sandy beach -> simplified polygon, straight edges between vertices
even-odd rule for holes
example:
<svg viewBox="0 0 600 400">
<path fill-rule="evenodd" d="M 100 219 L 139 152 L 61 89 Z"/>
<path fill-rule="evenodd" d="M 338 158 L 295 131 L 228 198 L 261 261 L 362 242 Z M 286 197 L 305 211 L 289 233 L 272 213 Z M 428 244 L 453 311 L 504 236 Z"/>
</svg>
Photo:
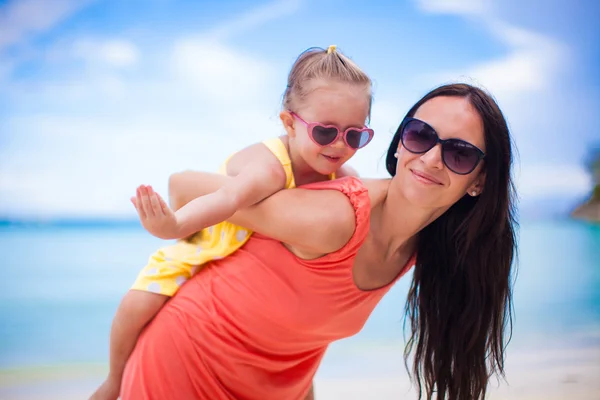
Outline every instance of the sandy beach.
<svg viewBox="0 0 600 400">
<path fill-rule="evenodd" d="M 514 352 L 507 361 L 507 379 L 509 384 L 492 381 L 488 399 L 493 400 L 600 400 L 600 344 L 583 348 L 566 348 L 542 351 Z M 106 370 L 106 365 L 83 364 L 77 365 L 16 370 L 7 370 L 0 372 L 0 400 L 77 400 L 86 399 L 101 380 Z M 318 375 L 316 381 L 316 396 L 318 400 L 357 399 L 416 399 L 416 394 L 411 389 L 406 371 L 397 367 L 383 376 L 373 376 L 368 373 L 344 377 L 331 377 Z M 397 347 L 393 346 L 390 351 L 397 352 Z M 358 364 L 361 358 L 357 355 L 356 360 Z"/>
<path fill-rule="evenodd" d="M 600 400 L 600 346 L 582 349 L 567 349 L 535 353 L 516 354 L 507 363 L 507 381 L 499 384 L 493 379 L 487 398 L 493 400 Z M 417 399 L 416 393 L 411 388 L 406 371 L 399 371 L 396 377 L 331 379 L 317 380 L 316 393 L 318 399 L 376 399 L 380 400 Z"/>
</svg>

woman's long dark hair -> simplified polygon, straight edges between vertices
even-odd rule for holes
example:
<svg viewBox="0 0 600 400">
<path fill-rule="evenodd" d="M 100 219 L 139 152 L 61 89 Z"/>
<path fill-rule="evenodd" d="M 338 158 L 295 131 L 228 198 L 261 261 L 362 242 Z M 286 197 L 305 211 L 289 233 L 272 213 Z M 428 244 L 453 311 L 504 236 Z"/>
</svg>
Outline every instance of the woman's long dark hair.
<svg viewBox="0 0 600 400">
<path fill-rule="evenodd" d="M 406 307 L 406 314 L 410 319 L 411 333 L 404 355 L 408 366 L 409 355 L 413 356 L 413 379 L 418 386 L 419 398 L 433 399 L 435 392 L 437 400 L 477 400 L 485 397 L 489 378 L 494 374 L 504 377 L 505 329 L 512 335 L 512 266 L 516 248 L 515 192 L 510 173 L 512 161 L 511 140 L 506 120 L 493 98 L 480 89 L 466 84 L 451 84 L 434 89 L 412 107 L 405 117 L 412 117 L 421 105 L 435 97 L 450 96 L 468 99 L 483 121 L 486 152 L 484 168 L 486 175 L 483 191 L 477 198 L 466 195 L 442 215 L 419 233 L 416 265 Z M 401 140 L 399 127 L 388 150 L 386 165 L 389 174 L 395 176 L 397 160 L 394 156 Z"/>
</svg>

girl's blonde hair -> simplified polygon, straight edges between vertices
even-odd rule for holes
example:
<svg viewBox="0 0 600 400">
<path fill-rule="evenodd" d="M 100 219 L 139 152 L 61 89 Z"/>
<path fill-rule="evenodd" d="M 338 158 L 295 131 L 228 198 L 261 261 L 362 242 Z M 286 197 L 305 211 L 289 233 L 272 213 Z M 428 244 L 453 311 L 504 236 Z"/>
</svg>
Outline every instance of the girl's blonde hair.
<svg viewBox="0 0 600 400">
<path fill-rule="evenodd" d="M 321 48 L 311 48 L 303 52 L 297 59 L 292 67 L 288 77 L 287 86 L 283 96 L 283 106 L 285 110 L 295 111 L 308 94 L 316 88 L 310 84 L 317 80 L 326 81 L 333 81 L 357 85 L 364 85 L 369 101 L 369 116 L 370 114 L 372 99 L 372 82 L 368 75 L 364 72 L 350 59 L 337 50 L 337 46 L 333 45 L 326 50 Z"/>
</svg>

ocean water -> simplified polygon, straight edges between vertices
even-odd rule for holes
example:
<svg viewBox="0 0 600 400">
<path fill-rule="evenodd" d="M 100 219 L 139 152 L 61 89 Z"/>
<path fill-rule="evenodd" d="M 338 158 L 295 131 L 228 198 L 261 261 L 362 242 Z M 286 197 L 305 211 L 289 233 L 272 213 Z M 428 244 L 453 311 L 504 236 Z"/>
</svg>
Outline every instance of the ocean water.
<svg viewBox="0 0 600 400">
<path fill-rule="evenodd" d="M 26 368 L 33 366 L 52 366 L 77 363 L 107 363 L 110 322 L 118 303 L 149 256 L 162 242 L 136 227 L 81 227 L 5 227 L 0 229 L 0 251 L 3 256 L 0 288 L 0 369 Z M 549 347 L 564 340 L 576 346 L 600 343 L 600 226 L 566 220 L 523 223 L 520 229 L 518 272 L 514 293 L 515 309 L 513 340 L 509 348 Z M 382 370 L 401 365 L 402 325 L 406 294 L 411 278 L 410 273 L 395 286 L 378 306 L 361 333 L 331 346 L 322 369 L 324 374 L 343 375 L 353 367 L 351 360 L 378 359 L 373 365 Z M 390 354 L 390 345 L 398 345 L 398 354 Z"/>
</svg>

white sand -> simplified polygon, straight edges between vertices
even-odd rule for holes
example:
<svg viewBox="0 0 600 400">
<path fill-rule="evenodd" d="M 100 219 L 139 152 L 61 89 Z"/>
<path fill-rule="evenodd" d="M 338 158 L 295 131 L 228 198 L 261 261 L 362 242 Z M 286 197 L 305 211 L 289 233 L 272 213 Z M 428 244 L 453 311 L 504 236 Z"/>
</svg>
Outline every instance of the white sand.
<svg viewBox="0 0 600 400">
<path fill-rule="evenodd" d="M 573 348 L 542 352 L 538 351 L 514 353 L 509 356 L 506 367 L 508 382 L 492 380 L 487 398 L 491 400 L 600 400 L 600 346 L 581 349 Z M 416 392 L 411 389 L 406 370 L 396 371 L 396 376 L 361 378 L 331 379 L 317 379 L 315 388 L 317 400 L 342 399 L 375 399 L 379 400 L 396 399 L 417 399 Z"/>
<path fill-rule="evenodd" d="M 581 349 L 564 349 L 540 352 L 535 351 L 510 354 L 506 367 L 509 386 L 504 381 L 498 386 L 493 380 L 489 394 L 489 400 L 600 400 L 600 346 Z M 8 371 L 0 371 L 0 400 L 85 400 L 101 381 L 107 367 L 101 365 L 77 365 L 71 366 Z M 394 399 L 416 399 L 416 394 L 411 390 L 406 371 L 399 369 L 394 371 L 388 371 L 385 376 L 354 376 L 334 378 L 319 376 L 315 380 L 317 400 L 357 399 L 375 399 L 379 400 Z M 393 354 L 397 354 L 395 348 Z"/>
</svg>

